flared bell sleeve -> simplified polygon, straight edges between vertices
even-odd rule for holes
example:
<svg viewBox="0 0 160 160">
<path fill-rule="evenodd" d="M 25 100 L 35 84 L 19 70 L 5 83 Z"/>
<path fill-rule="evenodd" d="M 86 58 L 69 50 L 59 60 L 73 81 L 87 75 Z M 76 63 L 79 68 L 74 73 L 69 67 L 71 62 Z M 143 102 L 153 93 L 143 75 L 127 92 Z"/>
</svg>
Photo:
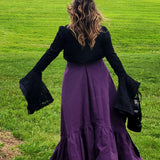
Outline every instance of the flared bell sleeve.
<svg viewBox="0 0 160 160">
<path fill-rule="evenodd" d="M 118 110 L 119 110 L 120 113 L 127 117 L 132 116 L 130 115 L 134 115 L 134 106 L 133 99 L 136 95 L 138 93 L 139 85 L 140 87 L 140 82 L 137 81 L 132 78 L 127 74 L 123 77 L 120 77 L 119 80 L 118 88 L 117 90 L 116 99 L 114 104 L 114 108 Z"/>
<path fill-rule="evenodd" d="M 42 80 L 42 73 L 45 69 L 58 55 L 62 50 L 64 47 L 64 31 L 65 31 L 63 26 L 60 26 L 58 31 L 53 42 L 52 43 L 45 53 L 36 64 L 28 74 L 21 79 L 19 80 L 19 84 L 20 88 L 26 99 L 28 104 L 27 106 L 28 114 L 32 114 L 36 111 L 46 106 L 54 101 L 54 99 L 50 93 L 48 89 Z"/>
<path fill-rule="evenodd" d="M 114 108 L 116 109 L 122 114 L 127 117 L 134 114 L 134 112 L 133 107 L 134 109 L 133 99 L 136 95 L 140 86 L 140 82 L 139 82 L 135 80 L 127 74 L 119 58 L 115 52 L 112 44 L 111 37 L 109 32 L 106 27 L 105 30 L 105 37 L 104 35 L 105 41 L 104 48 L 105 52 L 105 56 L 108 61 L 116 74 L 118 77 L 118 86 L 116 95 L 114 103 Z"/>
</svg>

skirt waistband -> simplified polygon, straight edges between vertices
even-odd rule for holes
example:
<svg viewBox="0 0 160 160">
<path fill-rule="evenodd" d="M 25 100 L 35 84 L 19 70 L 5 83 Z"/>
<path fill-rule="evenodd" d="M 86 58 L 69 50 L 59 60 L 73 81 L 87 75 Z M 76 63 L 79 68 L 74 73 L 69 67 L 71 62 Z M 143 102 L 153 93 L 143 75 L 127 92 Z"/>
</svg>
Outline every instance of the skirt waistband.
<svg viewBox="0 0 160 160">
<path fill-rule="evenodd" d="M 67 65 L 81 66 L 88 65 L 86 66 L 91 65 L 104 62 L 102 58 L 91 62 L 85 63 L 76 63 L 67 61 Z"/>
</svg>

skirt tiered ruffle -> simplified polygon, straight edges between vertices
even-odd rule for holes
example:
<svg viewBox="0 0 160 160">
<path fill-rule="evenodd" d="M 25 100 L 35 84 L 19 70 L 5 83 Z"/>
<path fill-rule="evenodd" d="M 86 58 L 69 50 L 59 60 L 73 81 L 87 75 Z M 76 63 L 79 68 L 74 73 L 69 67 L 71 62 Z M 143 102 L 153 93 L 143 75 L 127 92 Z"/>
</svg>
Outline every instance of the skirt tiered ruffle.
<svg viewBox="0 0 160 160">
<path fill-rule="evenodd" d="M 102 59 L 86 64 L 76 64 L 69 62 L 67 62 L 63 77 L 62 89 L 61 104 L 61 137 L 60 141 L 56 147 L 50 160 L 142 160 L 138 150 L 131 139 L 125 127 L 125 119 L 121 117 L 117 111 L 113 109 L 113 105 L 116 93 L 116 89 L 108 69 L 103 60 Z"/>
</svg>

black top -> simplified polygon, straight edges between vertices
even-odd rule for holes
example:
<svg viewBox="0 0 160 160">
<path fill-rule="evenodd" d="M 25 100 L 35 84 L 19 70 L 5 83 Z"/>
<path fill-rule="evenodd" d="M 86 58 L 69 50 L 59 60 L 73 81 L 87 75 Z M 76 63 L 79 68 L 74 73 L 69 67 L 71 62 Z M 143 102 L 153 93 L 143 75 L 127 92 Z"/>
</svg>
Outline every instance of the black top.
<svg viewBox="0 0 160 160">
<path fill-rule="evenodd" d="M 31 114 L 50 103 L 54 100 L 44 83 L 42 81 L 42 73 L 45 69 L 59 54 L 63 49 L 63 56 L 65 60 L 74 63 L 79 64 L 83 64 L 92 62 L 100 59 L 106 57 L 111 66 L 114 70 L 118 77 L 119 83 L 114 107 L 120 110 L 126 114 L 133 114 L 133 108 L 131 103 L 131 99 L 135 96 L 138 90 L 140 83 L 131 78 L 125 71 L 120 60 L 114 50 L 111 40 L 110 34 L 106 27 L 102 26 L 102 32 L 97 36 L 95 45 L 92 51 L 86 42 L 85 47 L 82 47 L 78 42 L 74 36 L 71 30 L 65 26 L 60 26 L 58 31 L 54 40 L 43 56 L 40 59 L 30 72 L 26 76 L 20 80 L 20 87 L 28 103 L 28 113 Z"/>
<path fill-rule="evenodd" d="M 92 51 L 86 42 L 86 47 L 83 48 L 78 42 L 74 36 L 71 30 L 67 28 L 67 24 L 66 26 L 60 26 L 56 36 L 53 42 L 50 46 L 50 47 L 42 57 L 39 62 L 38 62 L 34 68 L 35 70 L 40 72 L 44 70 L 50 63 L 52 61 L 57 57 L 62 50 L 63 50 L 63 56 L 65 60 L 70 62 L 75 63 L 83 64 L 95 61 L 102 58 L 106 57 L 109 62 L 116 73 L 117 75 L 121 76 L 125 74 L 125 72 L 121 63 L 113 48 L 109 31 L 107 29 L 105 26 L 102 26 L 102 31 L 104 31 L 100 33 L 96 39 L 96 42 L 94 47 Z"/>
</svg>

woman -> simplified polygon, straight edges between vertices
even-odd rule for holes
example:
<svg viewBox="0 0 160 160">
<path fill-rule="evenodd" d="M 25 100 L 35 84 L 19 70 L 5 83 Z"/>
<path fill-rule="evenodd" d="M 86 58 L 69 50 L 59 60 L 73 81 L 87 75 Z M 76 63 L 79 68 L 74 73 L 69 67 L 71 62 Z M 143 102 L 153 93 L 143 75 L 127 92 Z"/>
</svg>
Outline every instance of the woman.
<svg viewBox="0 0 160 160">
<path fill-rule="evenodd" d="M 42 72 L 57 56 L 63 49 L 63 57 L 67 62 L 63 77 L 61 104 L 61 138 L 59 143 L 56 147 L 50 160 L 142 160 L 142 159 L 136 147 L 132 141 L 125 127 L 125 123 L 126 117 L 123 116 L 115 109 L 117 105 L 130 105 L 129 94 L 135 96 L 138 90 L 140 83 L 131 78 L 125 71 L 120 61 L 113 48 L 109 32 L 105 26 L 101 26 L 100 24 L 104 17 L 97 10 L 93 0 L 74 0 L 68 10 L 71 20 L 70 24 L 65 26 L 60 26 L 56 36 L 50 47 L 34 67 L 24 78 L 20 80 L 20 86 L 28 102 L 28 108 L 29 114 L 31 114 L 50 103 L 54 100 L 42 80 Z M 102 58 L 104 57 L 108 60 L 118 77 L 119 84 L 117 93 L 114 83 L 108 70 Z M 128 108 L 124 111 L 129 112 Z"/>
</svg>

